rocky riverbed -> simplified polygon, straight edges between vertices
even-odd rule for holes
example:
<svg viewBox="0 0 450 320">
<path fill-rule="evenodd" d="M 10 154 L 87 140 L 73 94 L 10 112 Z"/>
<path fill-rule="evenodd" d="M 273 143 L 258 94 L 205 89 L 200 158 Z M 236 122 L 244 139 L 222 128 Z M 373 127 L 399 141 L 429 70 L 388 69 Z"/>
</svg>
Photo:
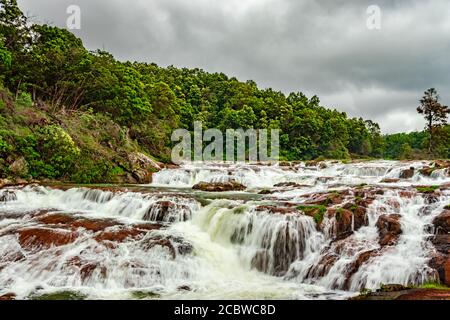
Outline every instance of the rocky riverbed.
<svg viewBox="0 0 450 320">
<path fill-rule="evenodd" d="M 0 191 L 0 299 L 107 299 L 176 299 L 180 298 L 279 299 L 347 299 L 367 290 L 366 298 L 380 297 L 387 292 L 375 292 L 388 284 L 415 286 L 410 288 L 401 287 L 399 295 L 389 292 L 389 298 L 434 299 L 448 298 L 447 290 L 419 288 L 422 284 L 431 282 L 450 287 L 450 163 L 443 161 L 394 162 L 390 161 L 347 163 L 329 162 L 285 163 L 275 165 L 253 164 L 194 164 L 168 168 L 152 174 L 152 184 L 93 186 L 23 184 L 19 186 L 3 186 Z"/>
</svg>

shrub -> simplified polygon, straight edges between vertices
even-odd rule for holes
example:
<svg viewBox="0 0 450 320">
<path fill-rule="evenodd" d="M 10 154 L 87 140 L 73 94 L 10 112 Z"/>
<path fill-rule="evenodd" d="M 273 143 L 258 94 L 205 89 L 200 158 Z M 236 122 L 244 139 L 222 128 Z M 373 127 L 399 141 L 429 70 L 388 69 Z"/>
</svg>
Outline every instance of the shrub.
<svg viewBox="0 0 450 320">
<path fill-rule="evenodd" d="M 30 107 L 33 105 L 33 101 L 31 95 L 25 92 L 21 92 L 18 97 L 16 101 L 19 104 L 26 107 Z"/>
<path fill-rule="evenodd" d="M 61 127 L 55 125 L 51 125 L 40 128 L 35 134 L 28 135 L 21 143 L 21 152 L 30 165 L 30 172 L 33 177 L 59 178 L 70 173 L 73 166 L 80 154 L 80 151 L 71 138 Z"/>
</svg>

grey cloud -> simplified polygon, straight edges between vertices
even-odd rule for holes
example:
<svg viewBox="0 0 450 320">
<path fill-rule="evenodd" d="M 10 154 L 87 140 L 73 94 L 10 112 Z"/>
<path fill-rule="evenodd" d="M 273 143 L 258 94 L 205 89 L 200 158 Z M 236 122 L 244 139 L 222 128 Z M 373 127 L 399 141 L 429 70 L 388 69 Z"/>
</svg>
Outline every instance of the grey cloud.
<svg viewBox="0 0 450 320">
<path fill-rule="evenodd" d="M 271 87 L 285 92 L 302 91 L 310 95 L 317 94 L 325 105 L 345 111 L 352 116 L 360 116 L 378 121 L 385 132 L 422 129 L 423 123 L 414 110 L 424 89 L 436 87 L 445 102 L 449 103 L 450 61 L 447 56 L 450 51 L 450 2 L 443 0 L 424 1 L 418 0 L 370 0 L 328 0 L 309 1 L 303 0 L 233 0 L 222 1 L 200 0 L 137 0 L 133 1 L 117 0 L 19 0 L 22 9 L 40 17 L 40 21 L 50 21 L 59 26 L 65 26 L 67 5 L 78 4 L 82 10 L 82 29 L 76 32 L 90 49 L 104 48 L 123 60 L 139 60 L 183 67 L 201 67 L 208 71 L 220 71 L 243 80 L 253 79 L 263 87 Z M 382 9 L 382 30 L 372 32 L 366 28 L 366 8 L 375 2 Z"/>
</svg>

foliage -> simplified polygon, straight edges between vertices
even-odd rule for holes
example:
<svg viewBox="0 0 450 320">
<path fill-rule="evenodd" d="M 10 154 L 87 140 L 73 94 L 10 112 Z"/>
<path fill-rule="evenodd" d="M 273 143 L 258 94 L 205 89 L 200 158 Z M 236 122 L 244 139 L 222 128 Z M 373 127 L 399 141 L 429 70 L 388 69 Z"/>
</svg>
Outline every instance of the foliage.
<svg viewBox="0 0 450 320">
<path fill-rule="evenodd" d="M 30 172 L 33 177 L 38 178 L 44 177 L 55 178 L 65 176 L 71 169 L 80 152 L 69 135 L 61 128 L 55 125 L 51 125 L 40 128 L 33 134 L 27 136 L 19 141 L 20 151 L 30 165 Z"/>
<path fill-rule="evenodd" d="M 423 284 L 419 286 L 418 287 L 418 288 L 425 289 L 445 290 L 450 290 L 450 287 L 446 286 L 446 285 L 434 282 L 428 282 Z"/>
<path fill-rule="evenodd" d="M 1 175 L 5 175 L 9 159 L 20 156 L 26 159 L 33 177 L 63 179 L 79 182 L 99 182 L 117 179 L 129 172 L 126 156 L 131 152 L 150 154 L 159 160 L 170 161 L 171 144 L 170 137 L 175 128 L 193 129 L 193 121 L 202 121 L 203 128 L 236 129 L 280 129 L 281 158 L 286 160 L 339 159 L 384 157 L 391 159 L 413 159 L 428 156 L 450 157 L 450 126 L 445 126 L 442 114 L 446 109 L 439 102 L 435 91 L 427 91 L 419 111 L 429 118 L 431 113 L 433 131 L 382 136 L 378 124 L 361 118 L 349 118 L 346 113 L 324 107 L 317 96 L 308 97 L 301 92 L 284 93 L 270 89 L 260 89 L 254 81 L 243 82 L 222 73 L 209 73 L 200 69 L 176 68 L 172 66 L 165 68 L 149 63 L 117 61 L 110 53 L 99 50 L 91 52 L 85 48 L 81 40 L 67 30 L 43 24 L 32 24 L 22 13 L 15 0 L 0 0 L 0 85 L 6 88 L 0 88 L 0 152 L 2 156 Z M 426 153 L 430 132 L 433 136 L 433 155 Z"/>
<path fill-rule="evenodd" d="M 299 206 L 296 208 L 302 211 L 306 214 L 313 217 L 316 223 L 320 224 L 323 220 L 324 215 L 327 209 L 325 206 L 321 205 L 312 205 L 306 206 Z"/>
<path fill-rule="evenodd" d="M 423 98 L 420 101 L 420 105 L 417 109 L 418 113 L 423 115 L 426 121 L 426 129 L 429 135 L 428 140 L 428 150 L 430 154 L 433 152 L 434 140 L 437 131 L 442 125 L 447 123 L 447 118 L 450 113 L 450 107 L 443 105 L 439 102 L 439 97 L 436 90 L 433 87 L 425 91 Z"/>
<path fill-rule="evenodd" d="M 440 186 L 417 186 L 416 188 L 418 192 L 423 193 L 434 193 L 436 190 L 440 188 Z"/>
</svg>

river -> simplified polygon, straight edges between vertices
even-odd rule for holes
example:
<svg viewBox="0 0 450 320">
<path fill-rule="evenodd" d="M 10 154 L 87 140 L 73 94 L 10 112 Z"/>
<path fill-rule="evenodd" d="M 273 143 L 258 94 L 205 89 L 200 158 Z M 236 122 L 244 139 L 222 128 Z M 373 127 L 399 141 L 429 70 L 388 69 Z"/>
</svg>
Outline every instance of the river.
<svg viewBox="0 0 450 320">
<path fill-rule="evenodd" d="M 250 164 L 189 164 L 155 173 L 151 185 L 127 186 L 74 186 L 70 185 L 48 186 L 33 185 L 0 189 L 0 295 L 12 294 L 18 299 L 55 297 L 94 299 L 345 299 L 355 295 L 363 288 L 376 289 L 382 284 L 419 284 L 436 279 L 437 273 L 428 263 L 437 252 L 431 241 L 436 231 L 432 223 L 450 202 L 450 177 L 448 169 L 437 169 L 427 175 L 419 171 L 430 164 L 425 161 L 410 162 L 376 161 L 345 163 L 328 161 L 316 164 L 297 163 L 289 166 Z M 223 183 L 232 180 L 247 186 L 246 191 L 206 192 L 191 189 L 198 182 Z M 386 218 L 387 229 L 381 231 L 382 217 Z M 418 186 L 433 186 L 431 191 Z M 408 176 L 403 174 L 414 169 Z"/>
</svg>

